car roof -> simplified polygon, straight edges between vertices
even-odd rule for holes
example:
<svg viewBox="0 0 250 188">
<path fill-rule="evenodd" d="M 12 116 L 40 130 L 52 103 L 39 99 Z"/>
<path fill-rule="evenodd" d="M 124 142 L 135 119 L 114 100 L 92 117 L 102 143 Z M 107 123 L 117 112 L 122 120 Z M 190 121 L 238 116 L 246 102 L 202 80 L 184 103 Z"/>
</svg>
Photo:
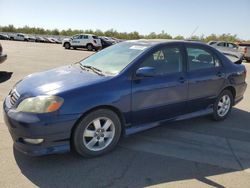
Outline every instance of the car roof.
<svg viewBox="0 0 250 188">
<path fill-rule="evenodd" d="M 84 35 L 93 36 L 97 36 L 93 34 L 80 33 L 78 34 L 74 34 L 77 35 Z"/>
<path fill-rule="evenodd" d="M 176 43 L 180 43 L 184 44 L 182 43 L 193 44 L 199 44 L 206 45 L 205 43 L 197 41 L 180 40 L 168 39 L 141 39 L 137 40 L 129 40 L 124 42 L 136 43 L 135 44 L 147 45 L 152 46 L 160 44 Z"/>
</svg>

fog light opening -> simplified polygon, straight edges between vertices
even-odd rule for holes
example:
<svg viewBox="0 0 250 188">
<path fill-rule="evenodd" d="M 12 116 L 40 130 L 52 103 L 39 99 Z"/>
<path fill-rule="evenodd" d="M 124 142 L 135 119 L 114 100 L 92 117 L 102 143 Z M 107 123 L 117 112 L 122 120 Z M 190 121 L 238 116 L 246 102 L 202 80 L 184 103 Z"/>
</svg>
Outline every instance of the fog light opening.
<svg viewBox="0 0 250 188">
<path fill-rule="evenodd" d="M 23 138 L 23 140 L 25 143 L 34 144 L 40 144 L 45 140 L 40 138 L 41 139 L 33 139 L 27 138 Z"/>
</svg>

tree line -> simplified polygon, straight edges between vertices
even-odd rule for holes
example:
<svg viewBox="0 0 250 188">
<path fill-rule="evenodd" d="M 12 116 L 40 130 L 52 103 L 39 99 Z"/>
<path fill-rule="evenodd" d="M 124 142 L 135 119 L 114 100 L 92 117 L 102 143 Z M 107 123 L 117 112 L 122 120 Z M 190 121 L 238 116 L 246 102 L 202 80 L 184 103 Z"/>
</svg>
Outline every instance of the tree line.
<svg viewBox="0 0 250 188">
<path fill-rule="evenodd" d="M 136 31 L 132 32 L 119 32 L 113 29 L 111 29 L 106 31 L 98 30 L 100 29 L 94 30 L 89 29 L 85 30 L 71 29 L 64 30 L 52 29 L 47 29 L 36 27 L 31 27 L 27 26 L 21 27 L 16 27 L 12 25 L 7 25 L 9 26 L 0 26 L 0 32 L 4 32 L 23 33 L 29 34 L 50 35 L 55 35 L 70 36 L 81 33 L 86 33 L 93 34 L 99 36 L 103 36 L 114 37 L 116 38 L 129 40 L 134 39 L 139 39 L 143 38 L 150 39 L 180 39 L 178 40 L 186 39 L 197 40 L 206 42 L 214 40 L 230 41 L 231 42 L 243 41 L 236 36 L 238 35 L 235 35 L 228 33 L 223 34 L 219 35 L 212 34 L 208 36 L 200 35 L 202 36 L 192 36 L 189 38 L 185 38 L 181 35 L 175 36 L 174 37 L 164 31 L 160 32 L 162 33 L 157 33 L 153 32 L 144 36 Z"/>
</svg>

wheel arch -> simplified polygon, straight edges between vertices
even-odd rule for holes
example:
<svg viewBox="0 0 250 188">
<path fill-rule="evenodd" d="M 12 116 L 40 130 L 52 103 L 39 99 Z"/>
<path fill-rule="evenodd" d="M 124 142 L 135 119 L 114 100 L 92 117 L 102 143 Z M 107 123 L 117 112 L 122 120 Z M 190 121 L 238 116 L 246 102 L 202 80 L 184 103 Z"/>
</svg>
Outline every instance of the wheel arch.
<svg viewBox="0 0 250 188">
<path fill-rule="evenodd" d="M 105 109 L 113 111 L 119 118 L 121 123 L 121 135 L 124 135 L 125 131 L 125 118 L 122 113 L 117 107 L 110 105 L 99 105 L 101 106 L 97 106 L 92 108 L 85 112 L 80 116 L 74 125 L 71 130 L 71 136 L 70 140 L 72 140 L 72 135 L 77 125 L 85 116 L 94 111 L 101 109 Z"/>
<path fill-rule="evenodd" d="M 64 42 L 63 45 L 64 48 L 66 43 L 70 44 L 70 42 L 66 41 L 68 42 Z"/>
<path fill-rule="evenodd" d="M 234 100 L 236 96 L 236 89 L 232 86 L 228 86 L 224 88 L 221 92 L 225 90 L 228 90 L 232 93 Z"/>
</svg>

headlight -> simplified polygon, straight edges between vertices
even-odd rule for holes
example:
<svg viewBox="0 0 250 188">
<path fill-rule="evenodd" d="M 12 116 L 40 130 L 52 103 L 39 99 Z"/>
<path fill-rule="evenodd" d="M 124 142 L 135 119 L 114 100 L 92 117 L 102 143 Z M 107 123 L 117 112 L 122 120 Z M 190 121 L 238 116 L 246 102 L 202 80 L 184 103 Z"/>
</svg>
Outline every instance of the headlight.
<svg viewBox="0 0 250 188">
<path fill-rule="evenodd" d="M 46 113 L 53 112 L 59 109 L 62 105 L 64 100 L 60 97 L 54 96 L 36 96 L 38 97 L 33 97 L 25 99 L 18 105 L 17 110 L 18 111 L 24 112 L 39 113 Z"/>
</svg>

